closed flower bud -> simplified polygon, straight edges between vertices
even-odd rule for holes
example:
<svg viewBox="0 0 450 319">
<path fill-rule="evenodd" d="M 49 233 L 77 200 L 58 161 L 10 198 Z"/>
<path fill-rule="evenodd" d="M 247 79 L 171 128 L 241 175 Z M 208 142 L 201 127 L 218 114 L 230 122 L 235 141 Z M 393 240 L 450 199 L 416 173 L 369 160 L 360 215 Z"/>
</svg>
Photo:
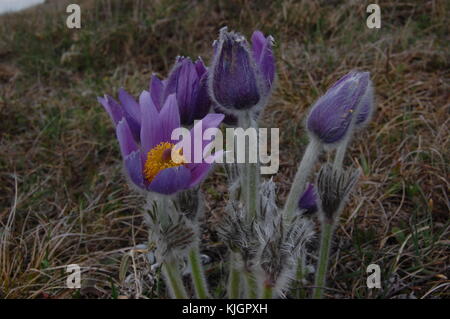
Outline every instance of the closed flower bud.
<svg viewBox="0 0 450 319">
<path fill-rule="evenodd" d="M 214 43 L 214 56 L 209 80 L 210 94 L 215 102 L 222 108 L 230 111 L 241 110 L 248 110 L 264 102 L 269 94 L 274 79 L 275 71 L 275 67 L 274 58 L 272 52 L 272 37 L 265 38 L 263 34 L 259 31 L 255 32 L 252 38 L 253 44 L 252 50 L 250 49 L 246 39 L 241 35 L 237 33 L 227 31 L 227 28 L 223 28 L 220 33 L 219 40 Z"/>
<path fill-rule="evenodd" d="M 360 175 L 360 171 L 356 169 L 343 170 L 334 168 L 331 164 L 326 164 L 321 169 L 317 177 L 317 185 L 318 195 L 320 199 L 319 204 L 319 211 L 320 217 L 323 222 L 333 223 L 337 220 L 350 193 L 357 182 Z"/>
<path fill-rule="evenodd" d="M 360 72 L 352 71 L 335 83 L 314 105 L 307 119 L 307 129 L 311 135 L 325 145 L 334 145 L 344 140 L 352 126 L 352 121 L 354 116 L 358 116 L 359 112 L 358 108 L 369 87 L 370 77 L 369 72 Z"/>
</svg>

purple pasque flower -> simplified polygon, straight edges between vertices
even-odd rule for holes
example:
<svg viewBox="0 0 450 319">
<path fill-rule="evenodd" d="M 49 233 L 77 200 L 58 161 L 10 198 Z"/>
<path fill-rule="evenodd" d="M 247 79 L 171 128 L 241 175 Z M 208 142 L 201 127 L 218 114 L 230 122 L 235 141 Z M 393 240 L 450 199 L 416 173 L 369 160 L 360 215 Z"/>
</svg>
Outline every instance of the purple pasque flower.
<svg viewBox="0 0 450 319">
<path fill-rule="evenodd" d="M 145 90 L 141 95 L 139 100 L 141 127 L 139 139 L 134 138 L 130 125 L 125 117 L 117 121 L 116 132 L 124 162 L 125 169 L 131 181 L 141 189 L 166 195 L 170 195 L 197 185 L 206 177 L 213 165 L 203 161 L 198 164 L 184 158 L 182 149 L 178 150 L 178 160 L 172 161 L 172 150 L 177 142 L 171 139 L 173 130 L 180 127 L 180 115 L 176 94 L 169 95 L 159 111 L 153 100 L 153 96 Z M 202 127 L 202 132 L 208 128 L 217 128 L 225 116 L 221 114 L 208 114 L 199 122 Z M 193 134 L 194 127 L 191 131 L 192 144 L 195 138 L 203 138 Z"/>
<path fill-rule="evenodd" d="M 314 214 L 317 210 L 317 194 L 315 188 L 313 184 L 309 183 L 306 189 L 303 193 L 299 200 L 299 201 L 298 205 L 300 210 L 302 210 L 305 214 L 309 215 Z"/>
<path fill-rule="evenodd" d="M 324 144 L 334 144 L 344 140 L 352 123 L 353 116 L 359 112 L 358 107 L 369 86 L 370 76 L 369 72 L 363 72 L 351 71 L 339 80 L 332 86 L 327 91 L 313 106 L 307 118 L 307 128 L 312 136 Z"/>
<path fill-rule="evenodd" d="M 192 125 L 194 121 L 202 118 L 210 111 L 211 101 L 208 92 L 207 80 L 208 76 L 206 67 L 200 58 L 194 63 L 190 58 L 182 57 L 178 57 L 175 64 L 172 69 L 167 80 L 163 82 L 156 78 L 152 78 L 151 90 L 152 98 L 161 105 L 162 101 L 165 101 L 171 94 L 175 93 L 180 113 L 181 125 Z"/>
<path fill-rule="evenodd" d="M 209 80 L 210 94 L 213 100 L 221 107 L 229 111 L 250 109 L 264 101 L 269 95 L 274 80 L 275 72 L 275 63 L 272 50 L 273 40 L 270 36 L 266 38 L 260 31 L 255 31 L 252 37 L 252 48 L 250 49 L 246 39 L 240 34 L 233 32 L 228 32 L 227 27 L 221 29 L 219 38 L 214 44 L 214 57 L 210 72 Z"/>
</svg>

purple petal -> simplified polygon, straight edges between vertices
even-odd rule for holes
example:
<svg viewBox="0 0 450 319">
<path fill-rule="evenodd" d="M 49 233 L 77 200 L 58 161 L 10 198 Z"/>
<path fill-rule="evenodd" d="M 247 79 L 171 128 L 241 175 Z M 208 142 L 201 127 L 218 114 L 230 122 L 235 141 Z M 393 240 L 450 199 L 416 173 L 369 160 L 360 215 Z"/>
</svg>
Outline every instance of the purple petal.
<svg viewBox="0 0 450 319">
<path fill-rule="evenodd" d="M 191 179 L 191 174 L 190 170 L 183 166 L 177 166 L 168 168 L 161 171 L 156 175 L 152 182 L 147 186 L 150 191 L 156 192 L 161 194 L 170 195 L 187 188 Z"/>
<path fill-rule="evenodd" d="M 133 97 L 124 90 L 125 89 L 119 88 L 119 99 L 122 105 L 124 111 L 125 117 L 136 140 L 139 140 L 140 132 L 140 125 L 141 127 L 140 119 L 141 115 L 140 114 L 139 105 Z"/>
<path fill-rule="evenodd" d="M 140 117 L 140 112 L 139 105 L 135 99 L 122 88 L 120 88 L 119 91 L 119 99 L 126 113 L 127 113 L 134 119 L 139 123 Z"/>
<path fill-rule="evenodd" d="M 218 128 L 225 116 L 224 114 L 210 113 L 205 116 L 202 120 L 196 122 L 194 126 L 190 131 L 192 142 L 193 143 L 194 143 L 194 139 L 203 139 L 203 137 L 204 131 L 210 128 Z M 203 145 L 209 144 L 210 143 L 212 139 L 208 139 L 203 141 Z M 197 131 L 201 132 L 201 136 L 194 136 Z M 199 129 L 201 126 L 201 130 Z"/>
<path fill-rule="evenodd" d="M 193 164 L 189 167 L 191 171 L 191 178 L 189 183 L 189 187 L 192 187 L 197 185 L 203 181 L 205 179 L 209 172 L 212 167 L 212 164 L 206 163 L 199 163 L 197 164 Z"/>
<path fill-rule="evenodd" d="M 144 188 L 143 168 L 142 165 L 141 154 L 139 150 L 131 153 L 127 156 L 126 156 L 124 160 L 127 173 L 131 180 L 134 184 L 141 188 Z"/>
<path fill-rule="evenodd" d="M 270 36 L 266 38 L 263 33 L 259 31 L 255 31 L 252 36 L 252 46 L 253 56 L 255 60 L 258 65 L 263 76 L 266 84 L 266 89 L 269 90 L 272 86 L 274 80 L 275 74 L 275 59 L 272 50 L 273 40 Z"/>
<path fill-rule="evenodd" d="M 106 94 L 104 98 L 100 97 L 96 99 L 100 102 L 107 112 L 115 125 L 123 118 L 124 114 L 124 113 L 117 101 L 116 101 L 111 97 L 107 95 Z"/>
<path fill-rule="evenodd" d="M 178 75 L 176 90 L 176 94 L 180 115 L 181 123 L 185 125 L 190 125 L 193 121 L 193 117 L 196 105 L 195 102 L 195 97 L 199 82 L 199 78 L 197 72 L 193 63 L 188 59 L 184 59 Z"/>
<path fill-rule="evenodd" d="M 374 106 L 374 92 L 372 83 L 369 79 L 369 84 L 365 93 L 361 99 L 361 101 L 357 108 L 358 112 L 358 114 L 356 120 L 356 125 L 360 127 L 367 123 L 369 120 L 373 112 Z"/>
<path fill-rule="evenodd" d="M 213 138 L 204 140 L 203 137 L 205 131 L 210 128 L 217 128 L 223 120 L 225 116 L 224 114 L 219 114 L 211 113 L 207 115 L 202 119 L 196 122 L 193 127 L 190 131 L 191 141 L 191 145 L 190 158 L 187 158 L 189 164 L 186 165 L 191 168 L 191 164 L 197 164 L 196 162 L 197 160 L 194 155 L 196 149 L 196 140 L 200 142 L 197 143 L 199 145 L 197 148 L 201 148 L 201 159 L 203 159 L 203 151 L 206 145 L 207 145 L 211 142 Z"/>
<path fill-rule="evenodd" d="M 164 88 L 163 101 L 166 101 L 169 95 L 176 93 L 178 85 L 179 77 L 182 68 L 183 62 L 188 59 L 187 58 L 181 57 L 177 57 L 175 65 L 172 68 L 166 81 Z"/>
<path fill-rule="evenodd" d="M 255 61 L 260 61 L 261 54 L 266 44 L 266 39 L 264 35 L 261 31 L 257 30 L 252 34 L 251 40 L 252 42 L 252 48 L 253 56 Z"/>
<path fill-rule="evenodd" d="M 266 89 L 269 90 L 272 86 L 274 80 L 275 74 L 275 59 L 273 55 L 272 48 L 272 41 L 269 37 L 267 40 L 262 52 L 260 58 L 257 62 L 258 63 L 266 84 Z"/>
<path fill-rule="evenodd" d="M 307 188 L 302 195 L 299 200 L 299 204 L 298 204 L 300 209 L 305 211 L 306 214 L 312 214 L 317 211 L 317 194 L 315 190 L 314 185 L 310 183 Z"/>
<path fill-rule="evenodd" d="M 194 120 L 201 119 L 209 113 L 211 106 L 211 102 L 208 90 L 208 73 L 205 73 L 200 79 L 196 88 L 195 87 L 194 96 L 193 104 L 194 103 L 192 110 L 192 115 L 189 124 L 192 124 Z"/>
<path fill-rule="evenodd" d="M 157 110 L 154 104 L 149 92 L 143 91 L 141 94 L 139 99 L 142 117 L 142 124 L 141 128 L 140 137 L 143 153 L 145 156 L 149 151 L 149 150 L 158 144 L 161 140 L 161 134 L 158 123 L 159 121 L 159 115 Z"/>
<path fill-rule="evenodd" d="M 151 80 L 150 89 L 150 93 L 155 106 L 156 106 L 157 110 L 160 111 L 162 107 L 163 103 L 164 84 L 163 83 L 155 74 L 153 74 Z"/>
<path fill-rule="evenodd" d="M 121 151 L 123 158 L 125 158 L 131 153 L 138 150 L 138 147 L 134 139 L 130 129 L 127 121 L 123 118 L 117 125 L 116 130 L 116 134 L 119 141 Z"/>
<path fill-rule="evenodd" d="M 171 137 L 173 130 L 180 127 L 180 119 L 177 101 L 174 93 L 167 98 L 161 111 L 159 115 L 159 128 L 160 130 L 161 142 L 175 142 L 177 141 L 172 141 Z"/>
<path fill-rule="evenodd" d="M 195 68 L 197 72 L 199 78 L 203 76 L 207 71 L 207 69 L 204 64 L 202 59 L 200 57 L 196 60 L 195 64 Z"/>
<path fill-rule="evenodd" d="M 209 156 L 208 157 L 203 163 L 190 163 L 186 165 L 191 171 L 191 180 L 189 186 L 190 187 L 196 186 L 197 185 L 203 181 L 207 176 L 213 167 L 213 163 L 219 159 L 223 159 L 224 154 L 224 150 L 220 150 Z"/>
</svg>

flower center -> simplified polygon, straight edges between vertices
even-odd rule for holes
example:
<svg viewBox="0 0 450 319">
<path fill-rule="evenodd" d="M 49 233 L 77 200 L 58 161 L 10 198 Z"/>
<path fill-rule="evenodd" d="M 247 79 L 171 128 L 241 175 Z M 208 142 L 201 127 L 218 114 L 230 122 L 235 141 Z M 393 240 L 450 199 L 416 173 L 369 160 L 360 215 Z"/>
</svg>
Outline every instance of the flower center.
<svg viewBox="0 0 450 319">
<path fill-rule="evenodd" d="M 183 154 L 182 149 L 177 149 L 173 151 L 174 158 L 172 158 L 172 151 L 175 145 L 171 143 L 166 142 L 162 142 L 156 146 L 149 151 L 147 155 L 147 159 L 144 166 L 144 176 L 150 183 L 154 178 L 160 171 L 172 167 L 184 165 L 185 161 Z"/>
</svg>

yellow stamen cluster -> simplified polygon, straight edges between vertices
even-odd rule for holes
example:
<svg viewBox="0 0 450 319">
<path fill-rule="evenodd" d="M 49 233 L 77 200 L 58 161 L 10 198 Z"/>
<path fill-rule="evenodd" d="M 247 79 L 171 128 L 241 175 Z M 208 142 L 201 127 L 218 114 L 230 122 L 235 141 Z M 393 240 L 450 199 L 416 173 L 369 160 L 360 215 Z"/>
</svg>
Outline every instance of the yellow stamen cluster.
<svg viewBox="0 0 450 319">
<path fill-rule="evenodd" d="M 172 167 L 183 165 L 185 162 L 184 158 L 182 154 L 182 149 L 176 150 L 172 154 L 172 150 L 175 145 L 171 143 L 167 142 L 162 142 L 156 146 L 149 151 L 147 155 L 147 159 L 144 166 L 144 175 L 147 181 L 151 182 L 154 178 L 161 170 Z M 175 161 L 171 158 L 173 154 Z"/>
</svg>

